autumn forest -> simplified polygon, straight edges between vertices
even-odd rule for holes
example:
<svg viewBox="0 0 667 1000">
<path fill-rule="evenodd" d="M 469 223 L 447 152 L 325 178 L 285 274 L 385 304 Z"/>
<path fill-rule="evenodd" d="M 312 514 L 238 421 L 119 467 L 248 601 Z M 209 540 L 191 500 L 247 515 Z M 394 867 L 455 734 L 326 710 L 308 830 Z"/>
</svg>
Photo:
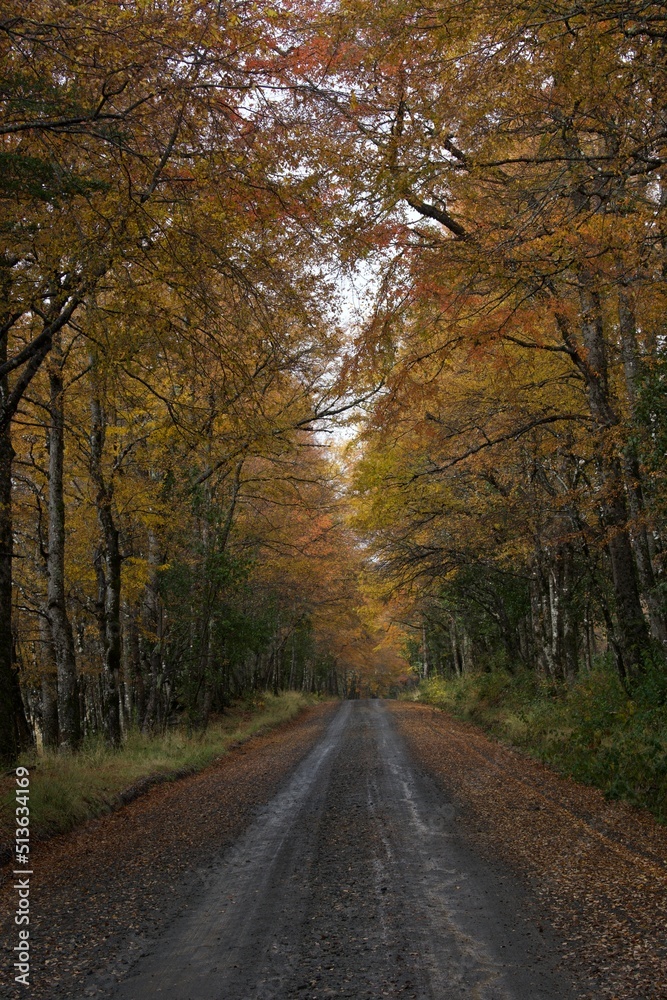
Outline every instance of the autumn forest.
<svg viewBox="0 0 667 1000">
<path fill-rule="evenodd" d="M 130 728 L 159 733 L 177 717 L 196 729 L 248 692 L 293 690 L 345 697 L 398 693 L 426 680 L 505 671 L 566 688 L 606 664 L 630 705 L 649 677 L 653 710 L 663 713 L 667 694 L 667 11 L 660 3 L 583 0 L 446 0 L 429 7 L 413 0 L 259 3 L 242 0 L 5 0 L 0 18 L 0 235 L 0 756 L 8 763 L 33 743 L 76 750 L 91 733 L 118 747 Z"/>
</svg>

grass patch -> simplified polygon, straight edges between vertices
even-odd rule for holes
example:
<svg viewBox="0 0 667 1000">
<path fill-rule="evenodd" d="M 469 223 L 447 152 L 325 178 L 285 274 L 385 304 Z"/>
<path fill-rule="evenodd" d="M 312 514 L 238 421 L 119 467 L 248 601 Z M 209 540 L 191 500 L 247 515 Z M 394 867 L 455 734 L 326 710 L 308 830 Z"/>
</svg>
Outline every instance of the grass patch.
<svg viewBox="0 0 667 1000">
<path fill-rule="evenodd" d="M 286 692 L 277 696 L 267 693 L 256 699 L 238 704 L 210 724 L 205 732 L 188 734 L 185 728 L 177 727 L 160 736 L 146 736 L 131 730 L 121 750 L 111 750 L 100 737 L 87 740 L 79 753 L 63 755 L 52 752 L 26 755 L 19 761 L 30 769 L 30 832 L 33 839 L 64 832 L 85 821 L 117 807 L 123 801 L 129 801 L 149 785 L 199 771 L 226 752 L 230 745 L 246 739 L 260 731 L 274 727 L 293 718 L 314 699 L 298 692 Z M 0 849 L 11 848 L 14 838 L 15 780 L 13 774 L 0 778 Z"/>
<path fill-rule="evenodd" d="M 612 669 L 603 664 L 571 686 L 546 684 L 531 673 L 498 671 L 448 680 L 437 678 L 421 683 L 418 699 L 450 712 L 460 718 L 476 723 L 493 736 L 522 749 L 577 781 L 600 788 L 608 798 L 621 799 L 648 809 L 662 822 L 667 822 L 667 675 L 651 667 L 629 698 Z"/>
</svg>

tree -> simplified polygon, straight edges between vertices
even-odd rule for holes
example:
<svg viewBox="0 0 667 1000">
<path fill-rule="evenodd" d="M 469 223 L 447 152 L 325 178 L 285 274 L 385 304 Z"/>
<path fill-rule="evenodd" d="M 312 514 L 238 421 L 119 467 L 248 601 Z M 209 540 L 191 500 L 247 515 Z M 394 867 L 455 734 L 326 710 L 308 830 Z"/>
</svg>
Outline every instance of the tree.
<svg viewBox="0 0 667 1000">
<path fill-rule="evenodd" d="M 90 0 L 74 7 L 59 0 L 46 0 L 26 11 L 10 7 L 0 26 L 3 61 L 3 194 L 9 210 L 0 253 L 3 274 L 0 337 L 0 684 L 6 695 L 0 756 L 9 760 L 16 752 L 17 703 L 11 634 L 12 527 L 11 518 L 13 448 L 10 424 L 57 337 L 76 328 L 90 336 L 100 310 L 123 290 L 130 313 L 146 284 L 162 281 L 164 318 L 172 338 L 185 331 L 184 344 L 195 344 L 187 326 L 218 309 L 222 289 L 266 309 L 272 296 L 282 295 L 305 320 L 308 309 L 299 306 L 299 294 L 308 284 L 299 254 L 304 238 L 302 205 L 308 193 L 294 171 L 284 174 L 284 162 L 298 162 L 298 136 L 291 135 L 280 120 L 281 103 L 270 96 L 281 83 L 275 52 L 284 25 L 269 9 L 259 16 L 241 3 L 223 12 L 218 5 L 194 0 L 165 11 L 147 6 L 135 11 Z M 110 601 L 118 578 L 118 558 L 110 555 L 113 529 L 105 519 L 105 591 Z M 118 609 L 115 597 L 107 611 L 107 648 L 117 664 Z M 106 485 L 98 476 L 99 511 L 109 510 Z M 100 452 L 104 421 L 96 419 L 94 454 Z M 169 307 L 180 299 L 187 311 L 174 319 Z M 291 287 L 290 268 L 301 271 L 301 288 Z M 61 596 L 50 602 L 55 623 Z M 205 321 L 196 336 L 206 343 Z M 317 283 L 311 276 L 309 296 Z"/>
<path fill-rule="evenodd" d="M 368 224 L 383 218 L 402 266 L 387 272 L 385 320 L 372 324 L 366 341 L 386 337 L 409 298 L 440 301 L 438 324 L 451 342 L 462 336 L 474 345 L 503 340 L 537 352 L 560 356 L 584 387 L 587 413 L 576 412 L 595 429 L 600 491 L 598 517 L 605 532 L 614 604 L 614 646 L 621 675 L 636 678 L 652 649 L 642 599 L 651 609 L 652 636 L 661 641 L 666 621 L 642 535 L 640 491 L 631 485 L 638 472 L 625 461 L 633 363 L 641 346 L 631 331 L 642 327 L 629 313 L 628 286 L 644 280 L 660 298 L 664 277 L 660 187 L 665 149 L 656 89 L 665 78 L 661 56 L 663 11 L 579 9 L 469 4 L 436 8 L 350 6 L 307 89 L 330 133 L 341 139 L 354 172 L 345 178 L 352 198 L 365 210 Z M 655 342 L 660 320 L 653 316 L 646 328 L 645 343 Z M 624 374 L 615 363 L 621 349 L 626 357 Z M 544 417 L 550 421 L 570 419 L 554 413 Z M 313 60 L 315 41 L 302 60 Z"/>
</svg>

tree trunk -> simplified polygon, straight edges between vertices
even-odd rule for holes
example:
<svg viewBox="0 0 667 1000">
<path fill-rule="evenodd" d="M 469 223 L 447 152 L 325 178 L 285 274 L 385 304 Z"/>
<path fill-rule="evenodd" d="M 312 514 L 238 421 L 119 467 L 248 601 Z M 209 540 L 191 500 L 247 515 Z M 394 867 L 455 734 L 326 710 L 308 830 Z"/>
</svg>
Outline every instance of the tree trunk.
<svg viewBox="0 0 667 1000">
<path fill-rule="evenodd" d="M 638 589 L 625 500 L 625 484 L 620 459 L 615 455 L 609 453 L 603 437 L 602 444 L 601 467 L 605 495 L 602 504 L 602 520 L 607 532 L 615 600 L 617 643 L 620 654 L 619 668 L 623 676 L 631 678 L 641 672 L 644 655 L 649 651 L 649 638 Z M 585 377 L 590 410 L 603 434 L 619 422 L 610 401 L 607 376 L 607 360 L 600 300 L 588 275 L 582 273 L 580 291 L 582 314 L 582 334 L 586 355 L 582 371 Z"/>
<path fill-rule="evenodd" d="M 539 570 L 535 561 L 533 566 L 529 584 L 530 602 L 531 613 L 530 618 L 531 644 L 535 668 L 538 674 L 545 676 L 547 668 L 543 638 L 542 617 L 539 582 Z"/>
<path fill-rule="evenodd" d="M 54 346 L 53 362 L 49 371 L 50 397 L 50 417 L 48 435 L 49 461 L 47 588 L 47 609 L 58 679 L 58 706 L 60 741 L 62 748 L 76 749 L 80 745 L 81 737 L 74 640 L 66 605 L 65 574 L 65 508 L 63 492 L 64 431 L 62 352 L 58 341 Z"/>
<path fill-rule="evenodd" d="M 559 575 L 558 571 L 559 567 L 552 563 L 547 572 L 550 630 L 549 638 L 550 654 L 550 662 L 552 666 L 552 673 L 556 678 L 561 672 L 561 633 L 562 629 L 561 622 L 561 599 Z"/>
<path fill-rule="evenodd" d="M 149 734 L 157 725 L 160 680 L 162 669 L 162 655 L 164 620 L 159 592 L 158 575 L 158 567 L 160 563 L 160 555 L 157 539 L 153 530 L 149 528 L 148 545 L 148 560 L 151 568 L 146 587 L 147 630 L 152 637 L 149 659 L 150 675 L 149 693 L 141 724 L 142 732 Z"/>
<path fill-rule="evenodd" d="M 572 597 L 573 583 L 572 578 L 574 561 L 571 548 L 566 545 L 561 549 L 561 562 L 562 570 L 561 581 L 562 591 L 561 608 L 563 664 L 564 676 L 566 680 L 571 681 L 575 679 L 579 670 L 577 623 L 572 606 Z"/>
<path fill-rule="evenodd" d="M 12 622 L 12 567 L 13 545 L 12 518 L 12 465 L 14 456 L 9 427 L 0 431 L 0 759 L 3 767 L 14 763 L 19 751 L 19 726 L 18 715 L 21 708 L 16 696 L 16 675 L 13 662 Z"/>
<path fill-rule="evenodd" d="M 47 615 L 43 614 L 39 618 L 40 644 L 40 651 L 37 661 L 37 668 L 41 677 L 41 709 L 40 713 L 41 723 L 42 743 L 45 748 L 54 749 L 58 747 L 59 741 L 59 732 L 57 686 L 57 673 L 50 626 Z"/>
<path fill-rule="evenodd" d="M 144 716 L 146 700 L 144 680 L 141 669 L 141 657 L 136 608 L 126 603 L 123 616 L 124 628 L 123 650 L 124 654 L 124 663 L 123 668 L 126 684 L 126 708 L 129 719 L 135 724 L 140 724 Z"/>
<path fill-rule="evenodd" d="M 158 718 L 160 675 L 161 658 L 158 644 L 156 643 L 151 651 L 149 659 L 150 673 L 150 677 L 149 692 L 141 727 L 144 734 L 147 734 L 155 730 L 158 726 Z"/>
<path fill-rule="evenodd" d="M 637 569 L 639 586 L 648 610 L 651 636 L 667 649 L 667 622 L 664 602 L 657 588 L 651 556 L 649 538 L 645 521 L 645 511 L 638 454 L 634 442 L 628 441 L 625 449 L 624 462 L 629 505 L 632 522 L 631 536 Z M 633 304 L 628 289 L 622 285 L 619 294 L 619 321 L 623 366 L 631 416 L 634 417 L 640 377 L 637 341 L 637 331 Z"/>
<path fill-rule="evenodd" d="M 454 672 L 459 678 L 462 674 L 462 665 L 460 655 L 458 637 L 458 632 L 456 620 L 453 614 L 449 614 L 449 636 L 450 640 Z"/>
<path fill-rule="evenodd" d="M 426 626 L 425 622 L 422 622 L 422 678 L 427 680 L 429 672 L 428 651 Z"/>
<path fill-rule="evenodd" d="M 462 672 L 467 675 L 473 671 L 474 665 L 472 654 L 472 641 L 464 625 L 462 629 L 461 644 L 461 650 Z"/>
<path fill-rule="evenodd" d="M 539 549 L 535 557 L 531 582 L 531 613 L 533 628 L 537 650 L 537 658 L 538 672 L 544 677 L 551 679 L 555 677 L 556 667 L 553 654 L 553 639 L 552 608 L 550 598 L 550 591 L 548 579 L 549 567 L 543 565 L 547 560 Z"/>
<path fill-rule="evenodd" d="M 14 658 L 12 598 L 13 527 L 12 516 L 12 470 L 14 454 L 11 438 L 10 421 L 0 424 L 0 763 L 7 766 L 15 762 L 19 752 L 27 746 L 25 735 L 28 730 Z M 0 411 L 4 411 L 9 394 L 7 377 L 0 380 Z M 7 360 L 7 340 L 0 338 L 0 365 Z"/>
<path fill-rule="evenodd" d="M 121 664 L 121 627 L 120 620 L 121 598 L 121 560 L 119 532 L 114 522 L 112 505 L 113 487 L 105 481 L 102 462 L 106 424 L 104 411 L 96 386 L 94 386 L 91 401 L 91 476 L 96 488 L 96 508 L 103 541 L 103 550 L 100 554 L 98 574 L 103 590 L 101 595 L 102 639 L 104 662 L 103 725 L 107 742 L 114 747 L 120 745 L 121 739 L 119 700 L 119 679 Z"/>
<path fill-rule="evenodd" d="M 55 749 L 59 743 L 57 688 L 54 677 L 44 675 L 41 686 L 41 717 L 42 745 L 47 749 Z"/>
<path fill-rule="evenodd" d="M 288 686 L 288 690 L 294 690 L 296 656 L 295 649 L 295 632 L 292 635 L 291 649 L 290 668 Z"/>
</svg>

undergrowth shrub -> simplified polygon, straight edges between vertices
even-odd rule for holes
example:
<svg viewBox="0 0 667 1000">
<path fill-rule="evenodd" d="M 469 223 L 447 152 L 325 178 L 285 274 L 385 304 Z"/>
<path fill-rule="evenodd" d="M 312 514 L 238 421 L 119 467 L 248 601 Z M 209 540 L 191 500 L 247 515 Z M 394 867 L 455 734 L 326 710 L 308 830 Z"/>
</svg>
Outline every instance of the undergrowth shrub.
<svg viewBox="0 0 667 1000">
<path fill-rule="evenodd" d="M 527 751 L 562 773 L 599 788 L 610 798 L 618 798 L 649 809 L 661 822 L 667 822 L 667 674 L 650 665 L 629 697 L 610 664 L 601 663 L 589 674 L 583 676 L 573 685 L 546 683 L 530 672 L 522 671 L 512 674 L 502 670 L 450 679 L 434 678 L 422 683 L 419 694 L 421 700 L 481 726 L 493 735 Z"/>
</svg>

